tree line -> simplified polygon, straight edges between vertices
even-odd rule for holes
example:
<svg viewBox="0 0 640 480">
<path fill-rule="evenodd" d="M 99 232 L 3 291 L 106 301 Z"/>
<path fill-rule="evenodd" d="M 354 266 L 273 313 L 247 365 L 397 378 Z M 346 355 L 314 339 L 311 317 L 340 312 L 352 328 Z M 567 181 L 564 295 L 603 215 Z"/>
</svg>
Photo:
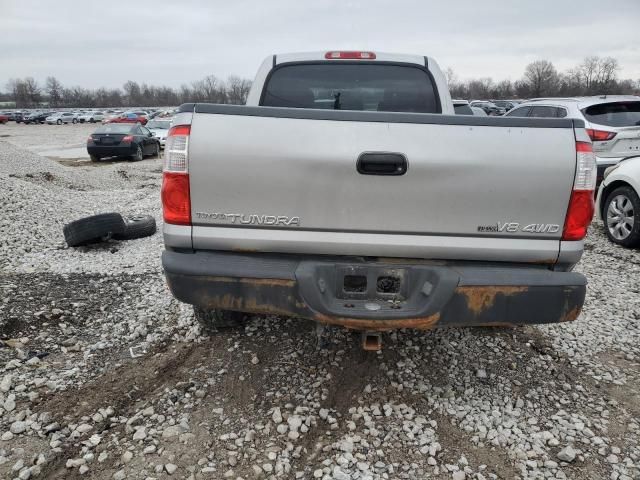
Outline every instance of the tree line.
<svg viewBox="0 0 640 480">
<path fill-rule="evenodd" d="M 565 72 L 559 72 L 551 62 L 546 60 L 537 60 L 526 66 L 524 74 L 521 79 L 514 82 L 507 80 L 496 82 L 489 77 L 460 81 L 451 68 L 445 71 L 452 98 L 471 99 L 496 99 L 577 96 L 615 94 L 640 94 L 640 80 L 624 79 L 619 79 L 618 75 L 620 68 L 619 62 L 613 57 L 605 57 L 591 56 L 586 58 L 578 65 Z"/>
<path fill-rule="evenodd" d="M 225 82 L 212 74 L 200 80 L 175 88 L 128 81 L 120 88 L 109 88 L 87 89 L 79 86 L 66 87 L 53 76 L 47 77 L 43 85 L 31 77 L 10 79 L 6 86 L 7 93 L 0 94 L 0 100 L 16 102 L 16 108 L 31 108 L 47 103 L 51 107 L 141 107 L 172 106 L 190 102 L 201 102 L 241 104 L 245 102 L 252 81 L 231 75 Z M 445 73 L 453 99 L 490 99 L 529 98 L 549 96 L 571 96 L 613 94 L 640 94 L 640 80 L 618 79 L 620 65 L 614 57 L 589 56 L 581 63 L 565 72 L 559 72 L 549 60 L 538 60 L 527 65 L 522 78 L 514 82 L 510 80 L 495 81 L 490 77 L 460 81 L 452 69 L 447 69 Z"/>
<path fill-rule="evenodd" d="M 166 86 L 155 86 L 130 80 L 120 88 L 105 88 L 89 89 L 78 86 L 66 87 L 56 77 L 48 76 L 44 84 L 40 84 L 32 77 L 10 79 L 6 86 L 6 93 L 0 95 L 0 100 L 15 102 L 17 108 L 31 108 L 46 104 L 51 108 L 68 107 L 144 107 L 173 106 L 189 102 L 200 102 L 241 104 L 245 103 L 251 84 L 250 80 L 231 75 L 225 82 L 212 74 L 200 80 L 174 88 Z"/>
</svg>

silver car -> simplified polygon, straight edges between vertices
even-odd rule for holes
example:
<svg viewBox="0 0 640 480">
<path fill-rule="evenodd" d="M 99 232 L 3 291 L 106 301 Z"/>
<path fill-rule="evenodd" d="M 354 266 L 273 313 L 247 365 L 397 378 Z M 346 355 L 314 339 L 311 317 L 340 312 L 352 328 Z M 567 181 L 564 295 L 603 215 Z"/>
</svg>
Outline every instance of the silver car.
<svg viewBox="0 0 640 480">
<path fill-rule="evenodd" d="M 78 116 L 78 120 L 81 124 L 86 122 L 89 123 L 101 122 L 105 117 L 104 113 L 100 111 L 94 111 L 90 112 L 84 112 Z"/>
<path fill-rule="evenodd" d="M 46 118 L 45 120 L 47 124 L 59 124 L 57 125 L 64 124 L 72 123 L 74 124 L 78 123 L 77 113 L 71 112 L 57 112 Z"/>
<path fill-rule="evenodd" d="M 155 119 L 149 120 L 146 126 L 159 141 L 161 148 L 165 148 L 166 138 L 169 130 L 171 126 L 171 118 L 159 118 Z"/>
<path fill-rule="evenodd" d="M 597 184 L 601 183 L 605 169 L 616 164 L 623 159 L 640 155 L 640 96 L 627 96 L 606 95 L 600 96 L 565 98 L 544 98 L 531 100 L 522 104 L 505 114 L 510 117 L 544 117 L 561 118 L 566 117 L 584 120 L 586 130 L 593 143 L 593 150 L 596 155 L 597 169 Z"/>
</svg>

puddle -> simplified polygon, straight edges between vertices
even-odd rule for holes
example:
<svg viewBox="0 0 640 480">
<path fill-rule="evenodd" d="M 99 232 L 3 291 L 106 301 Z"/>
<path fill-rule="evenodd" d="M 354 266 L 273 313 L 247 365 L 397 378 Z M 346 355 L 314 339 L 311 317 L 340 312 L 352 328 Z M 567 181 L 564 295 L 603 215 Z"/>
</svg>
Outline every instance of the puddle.
<svg viewBox="0 0 640 480">
<path fill-rule="evenodd" d="M 88 160 L 88 156 L 86 146 L 80 147 L 74 147 L 68 148 L 47 150 L 43 150 L 36 152 L 41 155 L 56 159 L 77 159 Z"/>
</svg>

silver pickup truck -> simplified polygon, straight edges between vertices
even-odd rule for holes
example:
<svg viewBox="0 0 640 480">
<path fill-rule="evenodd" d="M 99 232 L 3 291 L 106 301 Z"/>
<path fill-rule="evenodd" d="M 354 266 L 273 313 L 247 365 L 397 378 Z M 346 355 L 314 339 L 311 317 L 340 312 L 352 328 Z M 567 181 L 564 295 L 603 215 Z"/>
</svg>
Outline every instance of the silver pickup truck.
<svg viewBox="0 0 640 480">
<path fill-rule="evenodd" d="M 581 120 L 456 116 L 444 78 L 434 59 L 421 56 L 339 51 L 269 56 L 260 67 L 245 105 L 184 104 L 174 120 L 166 142 L 162 191 L 165 247 L 162 259 L 168 284 L 175 297 L 194 306 L 196 318 L 208 328 L 238 324 L 248 312 L 289 316 L 366 331 L 449 326 L 506 325 L 562 322 L 577 319 L 585 297 L 586 277 L 571 271 L 583 252 L 583 239 L 593 215 L 595 159 Z"/>
</svg>

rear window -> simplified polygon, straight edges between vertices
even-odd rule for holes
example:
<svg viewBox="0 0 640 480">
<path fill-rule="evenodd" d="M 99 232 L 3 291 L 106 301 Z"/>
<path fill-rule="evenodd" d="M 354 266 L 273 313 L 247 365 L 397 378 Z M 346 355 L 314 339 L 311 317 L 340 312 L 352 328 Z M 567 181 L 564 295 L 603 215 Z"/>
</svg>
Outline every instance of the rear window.
<svg viewBox="0 0 640 480">
<path fill-rule="evenodd" d="M 435 89 L 429 74 L 420 68 L 400 65 L 376 64 L 319 63 L 290 65 L 276 68 L 270 76 L 264 90 L 261 105 L 279 107 L 325 109 L 357 110 L 397 112 L 440 113 Z"/>
<path fill-rule="evenodd" d="M 625 102 L 616 102 L 593 105 L 584 109 L 583 113 L 586 119 L 590 122 L 597 124 L 615 127 L 635 126 L 640 125 L 640 101 L 629 101 Z"/>
<path fill-rule="evenodd" d="M 94 133 L 98 134 L 102 134 L 111 133 L 118 134 L 129 133 L 133 127 L 131 125 L 123 124 L 105 124 L 97 129 Z"/>
</svg>

